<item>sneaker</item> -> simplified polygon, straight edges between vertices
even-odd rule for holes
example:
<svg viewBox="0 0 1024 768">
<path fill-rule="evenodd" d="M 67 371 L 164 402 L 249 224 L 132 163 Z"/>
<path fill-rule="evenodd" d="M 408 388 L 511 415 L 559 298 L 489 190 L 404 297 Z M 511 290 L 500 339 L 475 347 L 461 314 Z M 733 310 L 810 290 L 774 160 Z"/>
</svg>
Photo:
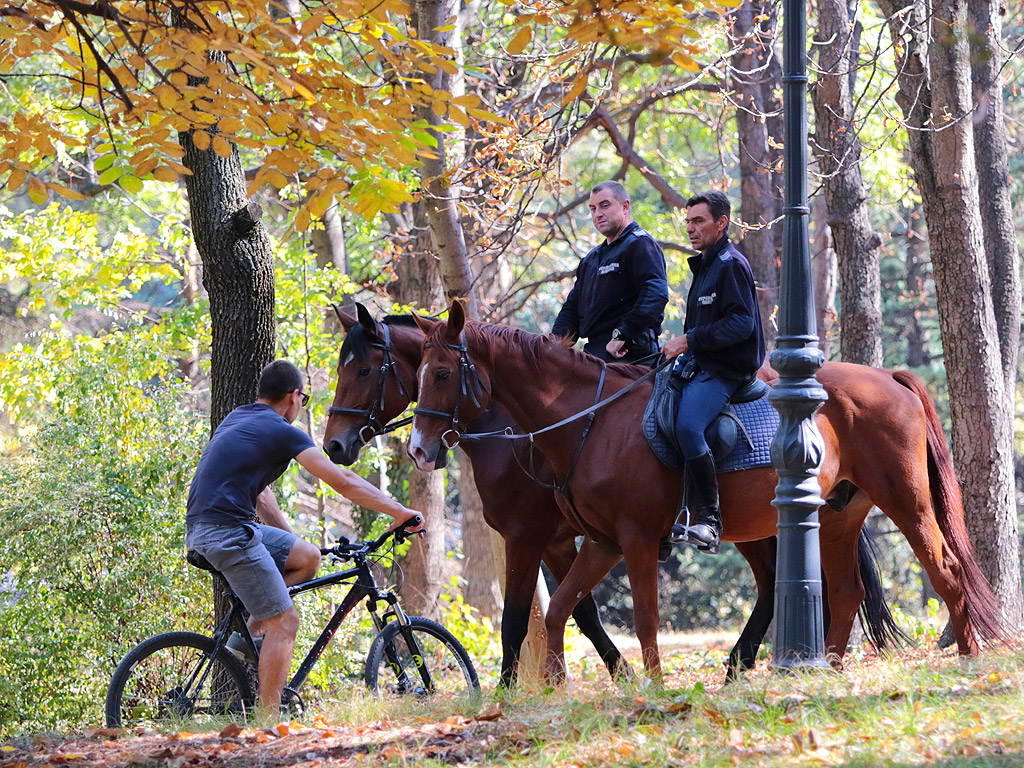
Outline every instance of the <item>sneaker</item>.
<svg viewBox="0 0 1024 768">
<path fill-rule="evenodd" d="M 224 646 L 235 656 L 240 660 L 255 664 L 258 662 L 258 658 L 254 656 L 250 645 L 240 633 L 236 631 L 231 634 Z M 253 639 L 258 652 L 261 649 L 263 637 Z"/>
</svg>

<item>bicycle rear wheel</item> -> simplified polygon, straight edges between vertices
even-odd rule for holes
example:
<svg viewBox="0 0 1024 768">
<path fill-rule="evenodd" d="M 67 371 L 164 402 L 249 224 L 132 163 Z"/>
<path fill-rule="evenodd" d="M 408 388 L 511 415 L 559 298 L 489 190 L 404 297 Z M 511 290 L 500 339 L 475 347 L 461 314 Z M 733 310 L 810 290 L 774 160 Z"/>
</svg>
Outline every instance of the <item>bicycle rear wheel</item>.
<svg viewBox="0 0 1024 768">
<path fill-rule="evenodd" d="M 373 691 L 386 696 L 437 696 L 451 698 L 478 693 L 480 686 L 474 666 L 464 647 L 447 629 L 433 621 L 420 617 L 409 617 L 409 625 L 403 626 L 396 621 L 387 625 L 374 640 L 366 661 L 364 678 L 367 686 Z"/>
<path fill-rule="evenodd" d="M 187 632 L 174 632 L 156 636 L 142 642 L 126 655 L 113 674 L 106 696 L 105 711 L 107 727 L 128 727 L 140 725 L 156 725 L 190 720 L 202 723 L 221 718 L 243 716 L 252 710 L 253 698 L 248 678 L 241 664 L 223 647 L 214 658 L 215 643 L 211 637 Z"/>
</svg>

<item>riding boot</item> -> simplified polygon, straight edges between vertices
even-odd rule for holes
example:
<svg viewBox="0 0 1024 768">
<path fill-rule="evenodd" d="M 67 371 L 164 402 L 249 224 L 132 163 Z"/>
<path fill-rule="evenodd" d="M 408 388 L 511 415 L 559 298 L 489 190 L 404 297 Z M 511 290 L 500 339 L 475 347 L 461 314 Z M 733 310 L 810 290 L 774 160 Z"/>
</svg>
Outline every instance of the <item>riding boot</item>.
<svg viewBox="0 0 1024 768">
<path fill-rule="evenodd" d="M 688 477 L 688 495 L 692 508 L 685 525 L 677 522 L 673 527 L 670 539 L 675 543 L 688 544 L 703 552 L 716 555 L 719 550 L 722 525 L 719 508 L 719 499 L 717 473 L 713 456 L 710 451 L 685 463 Z"/>
</svg>

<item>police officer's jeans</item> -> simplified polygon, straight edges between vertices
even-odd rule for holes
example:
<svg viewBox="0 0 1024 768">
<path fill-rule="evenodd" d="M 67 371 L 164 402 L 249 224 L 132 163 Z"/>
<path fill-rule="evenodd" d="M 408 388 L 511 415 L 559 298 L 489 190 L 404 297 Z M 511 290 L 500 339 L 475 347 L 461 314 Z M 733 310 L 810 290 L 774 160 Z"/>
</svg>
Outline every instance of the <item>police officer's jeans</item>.
<svg viewBox="0 0 1024 768">
<path fill-rule="evenodd" d="M 684 458 L 689 462 L 710 451 L 704 435 L 706 429 L 721 412 L 731 396 L 739 389 L 743 382 L 720 378 L 705 371 L 699 371 L 693 379 L 683 387 L 676 417 L 675 430 L 677 440 Z"/>
</svg>

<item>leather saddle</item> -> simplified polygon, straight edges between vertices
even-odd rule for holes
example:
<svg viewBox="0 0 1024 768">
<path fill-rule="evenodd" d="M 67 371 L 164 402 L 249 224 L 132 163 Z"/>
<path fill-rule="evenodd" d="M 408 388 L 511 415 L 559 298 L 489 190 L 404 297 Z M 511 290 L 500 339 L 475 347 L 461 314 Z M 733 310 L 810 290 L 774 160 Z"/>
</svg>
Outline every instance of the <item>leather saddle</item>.
<svg viewBox="0 0 1024 768">
<path fill-rule="evenodd" d="M 741 435 L 750 448 L 754 448 L 753 442 L 744 425 L 730 406 L 756 401 L 765 395 L 770 389 L 767 383 L 755 377 L 738 389 L 732 396 L 723 410 L 705 431 L 705 438 L 717 463 L 721 463 L 730 453 L 737 443 Z M 659 392 L 654 414 L 659 433 L 679 452 L 679 447 L 675 437 L 675 421 L 682 390 L 686 383 L 678 376 L 668 375 L 663 392 Z"/>
</svg>

